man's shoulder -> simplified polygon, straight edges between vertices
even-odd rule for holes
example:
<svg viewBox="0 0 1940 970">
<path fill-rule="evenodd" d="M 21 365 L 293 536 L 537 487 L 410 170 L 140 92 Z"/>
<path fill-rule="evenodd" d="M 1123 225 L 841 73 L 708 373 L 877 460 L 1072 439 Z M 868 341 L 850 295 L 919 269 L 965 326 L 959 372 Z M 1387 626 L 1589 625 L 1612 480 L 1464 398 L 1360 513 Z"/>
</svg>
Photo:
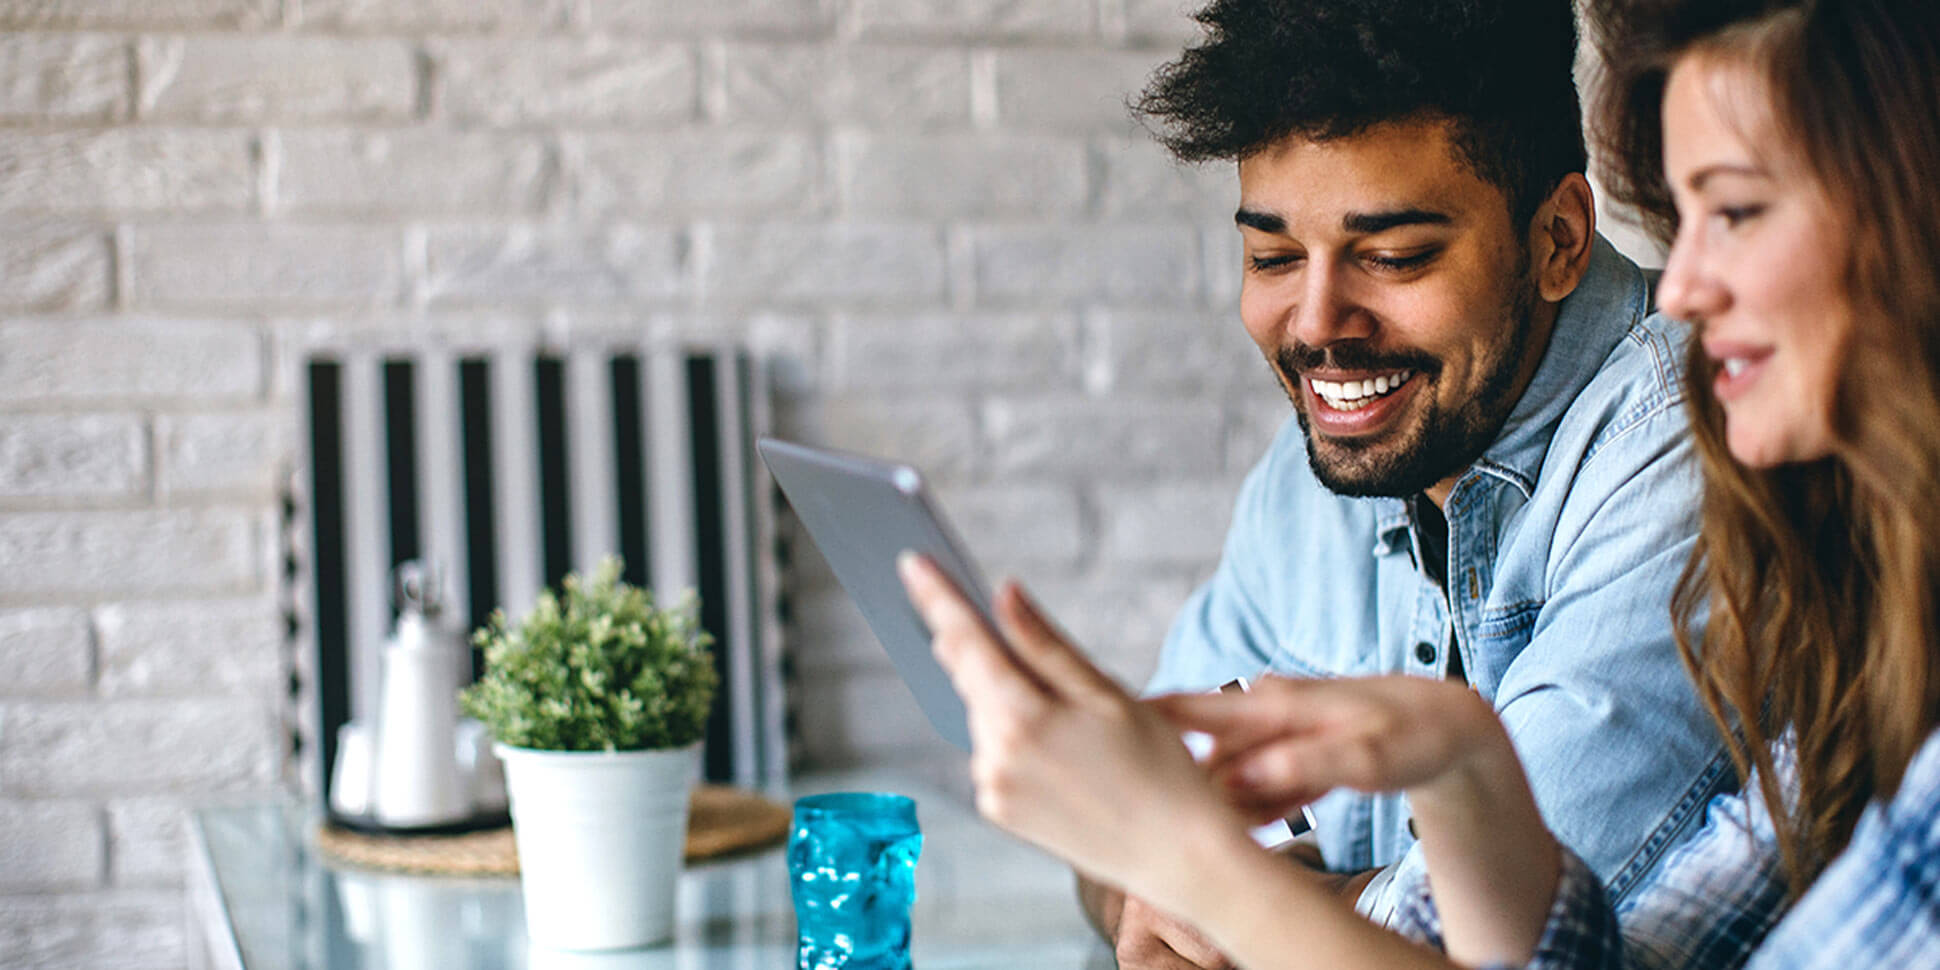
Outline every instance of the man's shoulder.
<svg viewBox="0 0 1940 970">
<path fill-rule="evenodd" d="M 1563 416 L 1546 453 L 1533 498 L 1537 505 L 1550 509 L 1552 554 L 1566 554 L 1574 545 L 1572 537 L 1632 530 L 1647 520 L 1662 535 L 1694 536 L 1696 508 L 1701 484 L 1689 423 L 1684 376 L 1688 327 L 1661 314 L 1649 314 L 1631 322 Z M 1635 501 L 1640 489 L 1648 492 L 1649 501 Z M 1612 501 L 1624 493 L 1632 499 Z"/>
<path fill-rule="evenodd" d="M 1684 376 L 1689 332 L 1688 326 L 1659 312 L 1640 316 L 1627 327 L 1564 414 L 1557 431 L 1557 439 L 1574 442 L 1577 447 L 1563 449 L 1586 463 L 1611 443 L 1644 437 L 1649 451 L 1658 451 L 1666 441 L 1688 436 Z"/>
</svg>

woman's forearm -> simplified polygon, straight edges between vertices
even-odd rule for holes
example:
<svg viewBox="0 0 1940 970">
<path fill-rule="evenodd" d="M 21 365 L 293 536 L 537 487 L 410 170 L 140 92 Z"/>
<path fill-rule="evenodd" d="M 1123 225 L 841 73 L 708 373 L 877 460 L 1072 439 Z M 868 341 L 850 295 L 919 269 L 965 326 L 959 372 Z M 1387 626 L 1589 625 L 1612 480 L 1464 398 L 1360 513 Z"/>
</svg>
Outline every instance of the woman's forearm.
<svg viewBox="0 0 1940 970">
<path fill-rule="evenodd" d="M 1238 698 L 1180 695 L 1157 702 L 1182 729 L 1205 730 L 1229 749 L 1215 768 L 1216 776 L 1251 809 L 1279 811 L 1284 803 L 1329 788 L 1405 792 L 1412 807 L 1448 952 L 1458 963 L 1526 964 L 1541 937 L 1561 873 L 1561 851 L 1544 826 L 1508 733 L 1490 703 L 1459 683 L 1399 676 L 1319 682 L 1266 678 Z M 1243 878 L 1217 868 L 1207 894 L 1226 910 L 1254 912 L 1250 922 L 1208 907 L 1203 914 L 1208 932 L 1233 934 L 1234 951 L 1254 954 L 1255 967 L 1329 965 L 1327 961 L 1288 964 L 1324 952 L 1333 965 L 1352 966 L 1367 952 L 1392 952 L 1378 943 L 1366 943 L 1360 918 L 1320 934 L 1350 912 L 1345 905 L 1329 910 L 1307 900 L 1314 887 L 1286 883 L 1301 873 L 1260 873 Z M 1299 949 L 1276 958 L 1273 948 L 1250 949 L 1251 941 L 1281 929 L 1283 942 Z M 1270 915 L 1280 893 L 1299 903 L 1292 914 Z M 1323 952 L 1316 945 L 1323 937 L 1341 948 Z M 1236 870 L 1254 871 L 1254 863 L 1231 861 Z M 1235 861 L 1239 850 L 1221 847 Z"/>
<path fill-rule="evenodd" d="M 1556 893 L 1561 865 L 1561 849 L 1542 821 L 1528 782 L 1505 730 L 1491 712 L 1475 721 L 1476 742 L 1458 765 L 1426 785 L 1407 790 L 1416 830 L 1425 859 L 1449 957 L 1465 965 L 1491 963 L 1526 964 L 1537 947 Z"/>
<path fill-rule="evenodd" d="M 1454 966 L 1446 957 L 1368 922 L 1328 886 L 1322 874 L 1292 866 L 1257 846 L 1244 832 L 1216 832 L 1190 852 L 1200 860 L 1159 902 L 1204 932 L 1237 966 L 1253 970 L 1448 970 Z"/>
</svg>

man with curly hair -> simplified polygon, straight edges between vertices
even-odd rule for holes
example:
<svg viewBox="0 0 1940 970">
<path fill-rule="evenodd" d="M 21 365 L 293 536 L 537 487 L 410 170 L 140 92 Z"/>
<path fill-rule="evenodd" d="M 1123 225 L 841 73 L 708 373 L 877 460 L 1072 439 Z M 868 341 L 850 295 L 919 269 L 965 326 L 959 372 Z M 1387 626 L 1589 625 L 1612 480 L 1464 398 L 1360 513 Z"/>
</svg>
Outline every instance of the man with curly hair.
<svg viewBox="0 0 1940 970">
<path fill-rule="evenodd" d="M 1175 621 L 1148 691 L 1204 690 L 1265 673 L 1304 677 L 1397 673 L 1464 679 L 1499 710 L 1522 756 L 1547 822 L 1623 898 L 1698 821 L 1706 799 L 1731 780 L 1721 745 L 1683 670 L 1671 637 L 1668 602 L 1695 539 L 1698 480 L 1679 389 L 1684 331 L 1650 311 L 1644 274 L 1597 235 L 1572 67 L 1576 35 L 1570 4 L 1561 0 L 1215 0 L 1197 15 L 1205 38 L 1160 70 L 1135 107 L 1180 160 L 1235 162 L 1241 191 L 1236 223 L 1245 243 L 1240 316 L 1292 404 L 1292 417 L 1243 484 L 1220 565 Z M 1289 859 L 1334 873 L 1340 889 L 1377 921 L 1424 872 L 1403 797 L 1335 791 L 1309 806 L 1314 831 L 1292 844 Z M 1085 906 L 1126 967 L 1220 967 L 1226 960 L 1189 928 L 1110 888 L 1083 882 Z"/>
</svg>

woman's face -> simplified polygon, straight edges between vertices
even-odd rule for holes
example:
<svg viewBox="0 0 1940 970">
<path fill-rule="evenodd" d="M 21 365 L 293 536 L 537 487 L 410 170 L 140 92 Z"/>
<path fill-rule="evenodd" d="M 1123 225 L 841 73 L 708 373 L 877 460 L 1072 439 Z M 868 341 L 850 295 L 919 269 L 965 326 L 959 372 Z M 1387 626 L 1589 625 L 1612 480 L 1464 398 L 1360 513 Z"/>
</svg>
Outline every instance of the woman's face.
<svg viewBox="0 0 1940 970">
<path fill-rule="evenodd" d="M 1728 448 L 1738 461 L 1759 468 L 1826 457 L 1832 451 L 1831 410 L 1852 315 L 1843 280 L 1846 257 L 1845 233 L 1818 183 L 1807 174 L 1795 151 L 1778 136 L 1765 83 L 1754 70 L 1722 57 L 1686 56 L 1671 71 L 1663 104 L 1665 170 L 1679 214 L 1679 230 L 1660 286 L 1659 305 L 1665 312 L 1698 325 L 1705 354 L 1718 368 L 1711 387 L 1726 416 Z"/>
</svg>

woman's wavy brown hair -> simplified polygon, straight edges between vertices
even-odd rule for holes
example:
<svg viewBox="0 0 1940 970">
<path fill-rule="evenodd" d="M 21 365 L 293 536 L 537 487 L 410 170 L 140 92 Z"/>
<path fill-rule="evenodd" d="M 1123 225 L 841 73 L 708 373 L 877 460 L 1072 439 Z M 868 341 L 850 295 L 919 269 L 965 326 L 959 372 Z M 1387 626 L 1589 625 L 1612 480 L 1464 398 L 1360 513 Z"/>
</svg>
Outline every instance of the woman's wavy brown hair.
<svg viewBox="0 0 1940 970">
<path fill-rule="evenodd" d="M 1764 81 L 1777 134 L 1844 220 L 1844 239 L 1827 239 L 1827 259 L 1842 259 L 1852 325 L 1830 416 L 1835 448 L 1827 459 L 1757 471 L 1734 461 L 1726 445 L 1724 415 L 1711 389 L 1718 368 L 1692 339 L 1686 382 L 1704 481 L 1699 541 L 1672 603 L 1678 643 L 1705 702 L 1724 730 L 1741 774 L 1756 769 L 1795 896 L 1844 848 L 1866 803 L 1895 793 L 1908 763 L 1940 718 L 1940 189 L 1940 14 L 1931 0 L 1590 0 L 1590 16 L 1608 70 L 1596 95 L 1590 136 L 1613 196 L 1638 207 L 1654 235 L 1668 243 L 1678 224 L 1662 165 L 1661 104 L 1670 68 L 1685 56 L 1745 66 Z M 1797 744 L 1798 791 L 1782 792 L 1772 765 L 1771 742 L 1790 729 Z"/>
</svg>

